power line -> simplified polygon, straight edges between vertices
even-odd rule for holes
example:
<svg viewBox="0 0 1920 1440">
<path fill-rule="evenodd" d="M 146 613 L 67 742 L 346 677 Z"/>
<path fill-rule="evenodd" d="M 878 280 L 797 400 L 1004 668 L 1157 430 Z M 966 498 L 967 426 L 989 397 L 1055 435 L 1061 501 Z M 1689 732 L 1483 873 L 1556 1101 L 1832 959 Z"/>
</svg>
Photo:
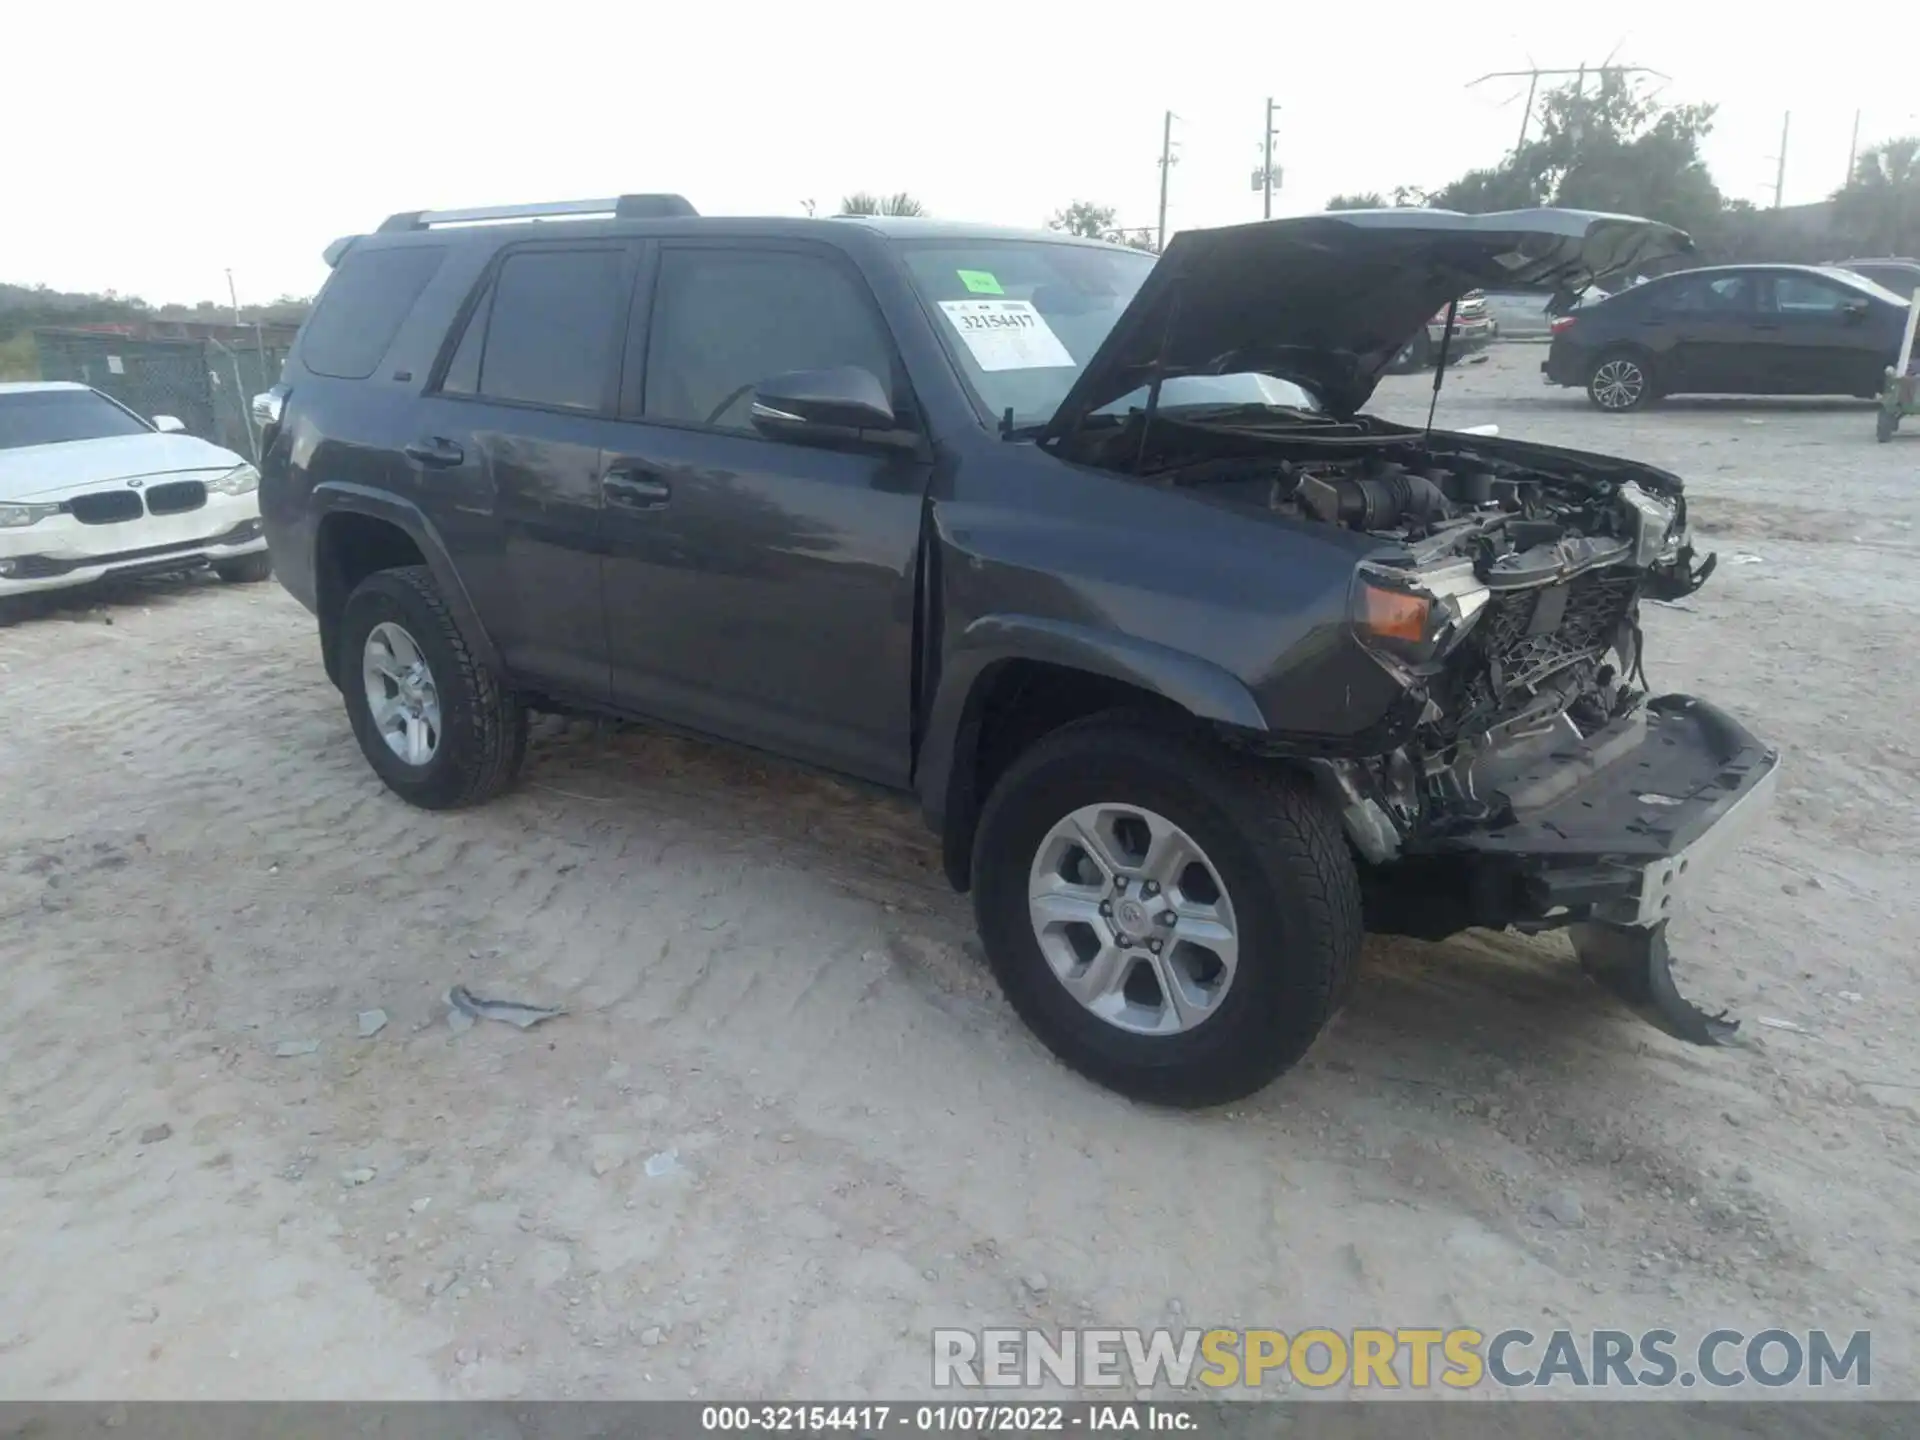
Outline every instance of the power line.
<svg viewBox="0 0 1920 1440">
<path fill-rule="evenodd" d="M 1527 78 L 1529 82 L 1528 94 L 1514 153 L 1518 155 L 1525 143 L 1527 131 L 1534 108 L 1538 84 L 1543 77 L 1575 76 L 1577 97 L 1583 94 L 1585 77 L 1590 73 L 1598 76 L 1650 74 L 1664 80 L 1672 78 L 1650 67 L 1613 64 L 1609 62 L 1598 66 L 1580 65 L 1573 68 L 1532 67 L 1504 72 L 1491 72 L 1468 83 L 1467 88 L 1472 88 L 1493 79 L 1502 78 Z"/>
</svg>

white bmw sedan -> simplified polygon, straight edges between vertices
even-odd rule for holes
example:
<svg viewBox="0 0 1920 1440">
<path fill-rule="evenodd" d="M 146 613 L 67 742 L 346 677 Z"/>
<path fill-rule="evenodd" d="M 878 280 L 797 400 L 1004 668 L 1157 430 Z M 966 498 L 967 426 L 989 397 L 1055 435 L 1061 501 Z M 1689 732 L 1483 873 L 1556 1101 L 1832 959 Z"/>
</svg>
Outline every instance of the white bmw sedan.
<svg viewBox="0 0 1920 1440">
<path fill-rule="evenodd" d="M 152 424 L 104 394 L 83 385 L 63 382 L 0 383 L 0 597 L 78 585 L 110 576 L 189 569 L 208 564 L 227 581 L 250 582 L 269 578 L 270 562 L 258 512 L 258 472 L 239 455 L 184 433 L 178 420 L 159 415 Z"/>
</svg>

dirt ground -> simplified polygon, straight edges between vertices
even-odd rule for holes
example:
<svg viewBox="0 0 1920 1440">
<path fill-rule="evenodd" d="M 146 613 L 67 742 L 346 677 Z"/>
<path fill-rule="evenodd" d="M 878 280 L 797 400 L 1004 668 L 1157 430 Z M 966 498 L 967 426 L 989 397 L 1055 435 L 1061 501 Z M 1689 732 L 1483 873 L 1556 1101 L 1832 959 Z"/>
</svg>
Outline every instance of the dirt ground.
<svg viewBox="0 0 1920 1440">
<path fill-rule="evenodd" d="M 521 788 L 484 811 L 430 817 L 386 794 L 357 753 L 304 611 L 276 587 L 155 580 L 45 606 L 0 637 L 0 1328 L 0 1395 L 9 1398 L 911 1396 L 929 1392 L 929 1329 L 948 1324 L 1620 1326 L 1872 1329 L 1875 1393 L 1919 1395 L 1920 1211 L 1915 1210 L 1920 812 L 1919 704 L 1920 435 L 1882 446 L 1860 404 L 1696 402 L 1613 419 L 1538 381 L 1539 347 L 1513 344 L 1449 377 L 1441 421 L 1638 456 L 1684 474 L 1721 569 L 1684 608 L 1649 610 L 1650 678 L 1741 712 L 1785 751 L 1777 813 L 1674 928 L 1683 987 L 1745 1017 L 1741 1045 L 1697 1051 L 1642 1026 L 1579 976 L 1561 940 L 1474 934 L 1451 943 L 1370 942 L 1354 1003 L 1300 1069 L 1238 1109 L 1185 1115 L 1134 1107 L 1061 1069 L 1000 1001 L 911 808 L 748 756 L 637 731 L 543 723 Z M 569 1008 L 541 1028 L 450 1030 L 442 997 L 452 985 Z M 1425 381 L 1389 380 L 1378 408 L 1404 419 L 1425 411 Z M 379 1007 L 390 1021 L 363 1040 L 356 1016 Z"/>
</svg>

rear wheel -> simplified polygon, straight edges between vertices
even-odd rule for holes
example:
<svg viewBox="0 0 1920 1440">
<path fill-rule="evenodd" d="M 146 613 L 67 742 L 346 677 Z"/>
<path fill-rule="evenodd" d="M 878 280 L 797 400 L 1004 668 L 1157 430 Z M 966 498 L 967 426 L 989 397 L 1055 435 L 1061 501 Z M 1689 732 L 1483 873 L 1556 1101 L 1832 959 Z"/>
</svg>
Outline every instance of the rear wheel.
<svg viewBox="0 0 1920 1440">
<path fill-rule="evenodd" d="M 1591 402 L 1599 409 L 1612 413 L 1623 413 L 1639 409 L 1655 397 L 1653 376 L 1649 364 L 1643 356 L 1633 352 L 1615 351 L 1601 355 L 1590 373 L 1586 389 Z"/>
<path fill-rule="evenodd" d="M 1021 757 L 995 787 L 981 815 L 973 856 L 976 917 L 990 962 L 1010 1003 L 1043 1042 L 1070 1066 L 1129 1097 L 1184 1107 L 1225 1103 L 1255 1092 L 1299 1059 L 1346 997 L 1361 937 L 1358 881 L 1343 835 L 1310 789 L 1285 772 L 1225 754 L 1179 730 L 1127 717 L 1096 717 L 1053 733 Z"/>
<path fill-rule="evenodd" d="M 271 554 L 265 550 L 256 553 L 214 562 L 213 569 L 220 579 L 228 583 L 257 583 L 267 581 L 272 575 Z"/>
<path fill-rule="evenodd" d="M 379 571 L 362 581 L 347 600 L 340 627 L 342 687 L 349 716 L 364 755 L 386 784 L 408 802 L 430 809 L 457 808 L 486 802 L 511 785 L 525 753 L 527 711 L 490 670 L 473 657 L 425 566 Z"/>
</svg>

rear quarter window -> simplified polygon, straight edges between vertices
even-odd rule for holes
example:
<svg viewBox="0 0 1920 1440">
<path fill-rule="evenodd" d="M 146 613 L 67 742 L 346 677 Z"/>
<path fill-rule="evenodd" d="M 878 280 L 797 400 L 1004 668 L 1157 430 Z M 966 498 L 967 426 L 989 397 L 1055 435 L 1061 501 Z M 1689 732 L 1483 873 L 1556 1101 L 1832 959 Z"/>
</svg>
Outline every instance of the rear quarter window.
<svg viewBox="0 0 1920 1440">
<path fill-rule="evenodd" d="M 445 258 L 445 246 L 408 246 L 388 249 L 349 250 L 327 284 L 300 340 L 300 359 L 307 369 L 325 377 L 364 380 L 374 372 L 412 307 Z"/>
</svg>

